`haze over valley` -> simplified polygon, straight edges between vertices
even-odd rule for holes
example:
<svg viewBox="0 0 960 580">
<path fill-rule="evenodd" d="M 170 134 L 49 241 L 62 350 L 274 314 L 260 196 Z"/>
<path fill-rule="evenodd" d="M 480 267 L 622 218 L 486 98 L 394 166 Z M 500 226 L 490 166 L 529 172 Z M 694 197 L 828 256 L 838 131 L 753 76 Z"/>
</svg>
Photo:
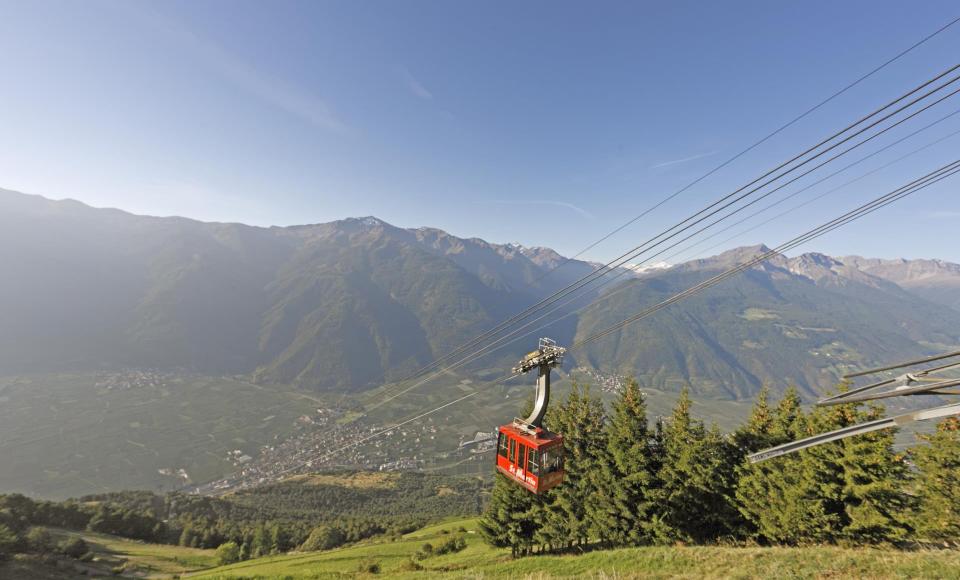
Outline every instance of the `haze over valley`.
<svg viewBox="0 0 960 580">
<path fill-rule="evenodd" d="M 690 262 L 611 272 L 604 285 L 563 307 L 546 327 L 534 326 L 498 351 L 384 405 L 366 410 L 365 402 L 397 390 L 390 385 L 485 330 L 595 269 L 599 265 L 565 258 L 548 249 L 461 238 L 434 228 L 402 229 L 372 217 L 303 226 L 267 228 L 151 217 L 5 191 L 0 192 L 0 266 L 11 275 L 0 291 L 0 398 L 0 462 L 34 458 L 25 469 L 0 472 L 0 489 L 66 496 L 129 487 L 176 489 L 227 479 L 219 485 L 251 485 L 289 467 L 315 460 L 342 443 L 460 392 L 481 389 L 475 406 L 397 433 L 408 444 L 370 444 L 315 464 L 390 469 L 461 464 L 461 470 L 481 472 L 484 461 L 457 446 L 516 414 L 516 400 L 529 392 L 525 380 L 486 389 L 482 382 L 500 376 L 543 335 L 568 344 L 767 249 L 748 246 Z M 809 400 L 833 387 L 841 373 L 895 358 L 932 353 L 960 341 L 960 312 L 955 299 L 960 267 L 937 260 L 881 260 L 807 253 L 773 259 L 744 274 L 573 354 L 560 371 L 560 392 L 573 380 L 590 383 L 611 397 L 626 377 L 635 377 L 649 390 L 651 406 L 665 413 L 683 387 L 691 389 L 701 415 L 729 426 L 740 420 L 763 384 L 777 392 L 795 384 Z M 359 411 L 369 415 L 330 436 L 329 428 Z"/>
</svg>

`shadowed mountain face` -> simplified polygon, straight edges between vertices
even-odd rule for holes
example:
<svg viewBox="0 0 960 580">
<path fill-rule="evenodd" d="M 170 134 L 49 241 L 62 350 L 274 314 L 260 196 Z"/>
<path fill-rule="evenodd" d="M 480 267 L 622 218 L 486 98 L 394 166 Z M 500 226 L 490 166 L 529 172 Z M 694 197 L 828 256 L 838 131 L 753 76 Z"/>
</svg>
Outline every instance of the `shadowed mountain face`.
<svg viewBox="0 0 960 580">
<path fill-rule="evenodd" d="M 566 259 L 551 250 L 459 238 L 432 228 L 400 229 L 372 217 L 305 226 L 264 228 L 142 216 L 0 190 L 0 265 L 5 275 L 0 290 L 0 374 L 140 367 L 251 375 L 257 382 L 287 384 L 315 391 L 359 390 L 396 380 L 591 271 L 596 266 L 575 260 L 546 275 Z M 737 398 L 751 396 L 764 381 L 780 387 L 791 381 L 809 390 L 830 386 L 845 368 L 929 352 L 960 342 L 960 315 L 920 297 L 944 303 L 960 301 L 950 265 L 931 261 L 939 275 L 925 276 L 877 261 L 807 254 L 791 259 L 781 257 L 571 355 L 576 363 L 640 377 L 653 386 L 672 388 L 688 385 L 702 394 Z M 600 296 L 588 296 L 569 307 L 589 307 L 542 332 L 566 342 L 595 332 L 751 256 L 762 248 L 741 248 L 710 259 L 643 271 Z M 482 364 L 504 369 L 535 340 L 533 334 Z M 941 285 L 929 292 L 931 279 Z"/>
<path fill-rule="evenodd" d="M 321 390 L 361 389 L 399 378 L 593 268 L 579 261 L 544 279 L 545 268 L 526 256 L 522 248 L 456 238 L 436 229 L 401 230 L 372 217 L 290 228 L 258 228 L 235 224 L 203 223 L 180 218 L 141 217 L 114 210 L 93 209 L 82 204 L 0 191 L 0 265 L 7 275 L 0 289 L 0 374 L 122 367 L 180 368 L 207 373 L 254 373 L 255 379 Z"/>
</svg>

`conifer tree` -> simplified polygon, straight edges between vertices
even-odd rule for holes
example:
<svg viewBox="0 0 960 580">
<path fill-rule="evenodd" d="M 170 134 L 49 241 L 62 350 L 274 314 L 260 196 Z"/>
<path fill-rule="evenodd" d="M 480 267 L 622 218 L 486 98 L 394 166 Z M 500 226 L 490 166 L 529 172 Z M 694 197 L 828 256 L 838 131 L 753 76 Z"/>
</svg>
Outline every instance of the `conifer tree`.
<svg viewBox="0 0 960 580">
<path fill-rule="evenodd" d="M 734 441 L 738 449 L 745 455 L 774 445 L 774 412 L 769 405 L 769 389 L 767 385 L 763 385 L 759 393 L 746 423 L 734 433 Z"/>
<path fill-rule="evenodd" d="M 661 487 L 656 495 L 660 518 L 656 525 L 657 541 L 667 542 L 676 540 L 702 542 L 714 540 L 732 531 L 735 514 L 730 498 L 733 486 L 733 467 L 729 460 L 731 455 L 728 443 L 716 427 L 707 431 L 702 421 L 692 418 L 690 412 L 692 404 L 688 390 L 684 389 L 664 430 L 663 449 L 663 461 L 658 477 Z"/>
<path fill-rule="evenodd" d="M 653 508 L 651 489 L 653 481 L 651 435 L 647 420 L 647 411 L 645 399 L 636 380 L 631 379 L 626 384 L 613 404 L 613 412 L 607 426 L 607 445 L 598 492 L 595 525 L 604 530 L 612 543 L 619 545 L 638 545 L 649 541 L 649 522 Z"/>
<path fill-rule="evenodd" d="M 603 517 L 596 512 L 599 474 L 606 448 L 603 404 L 599 398 L 592 395 L 589 387 L 574 384 L 566 400 L 550 417 L 550 428 L 563 434 L 565 439 L 565 479 L 563 484 L 545 497 L 544 509 L 548 512 L 543 517 L 555 527 L 564 526 L 568 543 L 584 544 L 600 532 L 595 523 Z M 559 538 L 561 530 L 552 530 L 552 535 Z"/>
<path fill-rule="evenodd" d="M 835 512 L 835 501 L 829 501 L 829 497 L 838 495 L 836 469 L 828 469 L 830 455 L 819 448 L 754 464 L 743 463 L 739 469 L 736 495 L 738 508 L 748 524 L 747 533 L 757 541 L 781 544 L 800 544 L 829 539 L 835 535 L 840 519 Z M 811 433 L 809 419 L 804 416 L 798 394 L 794 388 L 790 386 L 777 406 L 771 421 L 755 423 L 764 426 L 755 435 L 755 442 L 765 441 L 764 445 L 776 445 L 807 436 Z M 763 415 L 762 404 L 758 403 L 757 415 Z"/>
<path fill-rule="evenodd" d="M 845 520 L 843 533 L 846 538 L 857 542 L 876 543 L 903 539 L 910 531 L 909 518 L 913 502 L 905 492 L 910 476 L 903 454 L 896 453 L 893 447 L 896 430 L 886 429 L 842 440 L 843 497 Z M 867 410 L 856 412 L 857 422 L 873 420 L 883 417 L 883 407 L 873 406 Z"/>
<path fill-rule="evenodd" d="M 956 543 L 960 540 L 960 419 L 953 417 L 940 422 L 934 434 L 919 436 L 926 444 L 916 446 L 911 450 L 910 455 L 918 470 L 916 488 L 919 499 L 919 504 L 915 520 L 915 528 L 922 539 L 945 541 Z"/>
<path fill-rule="evenodd" d="M 509 547 L 514 557 L 529 553 L 540 524 L 539 502 L 536 496 L 497 472 L 489 505 L 480 522 L 481 533 L 487 542 L 494 547 Z"/>
</svg>

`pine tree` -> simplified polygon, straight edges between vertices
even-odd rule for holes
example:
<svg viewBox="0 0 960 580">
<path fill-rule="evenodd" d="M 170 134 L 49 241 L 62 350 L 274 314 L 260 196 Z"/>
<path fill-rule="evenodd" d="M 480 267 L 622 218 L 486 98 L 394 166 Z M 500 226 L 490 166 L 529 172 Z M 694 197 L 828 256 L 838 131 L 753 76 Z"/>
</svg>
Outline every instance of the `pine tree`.
<svg viewBox="0 0 960 580">
<path fill-rule="evenodd" d="M 688 390 L 684 389 L 663 432 L 663 459 L 658 478 L 661 486 L 655 496 L 659 513 L 654 528 L 658 542 L 683 541 L 707 542 L 731 533 L 736 525 L 736 514 L 731 498 L 734 481 L 730 445 L 715 426 L 708 431 L 702 421 L 692 418 L 690 412 L 692 404 Z"/>
<path fill-rule="evenodd" d="M 903 539 L 910 532 L 909 519 L 913 501 L 905 493 L 910 475 L 903 455 L 895 452 L 893 447 L 896 430 L 886 429 L 842 440 L 843 498 L 846 523 L 842 531 L 846 538 L 858 542 L 876 543 Z M 874 406 L 865 411 L 856 412 L 857 423 L 883 417 L 882 407 Z"/>
<path fill-rule="evenodd" d="M 509 547 L 514 557 L 528 554 L 533 544 L 535 535 L 540 525 L 539 501 L 536 496 L 501 474 L 497 472 L 489 504 L 480 522 L 481 533 L 487 542 L 494 547 Z"/>
<path fill-rule="evenodd" d="M 746 531 L 750 537 L 762 542 L 782 544 L 801 544 L 834 538 L 839 525 L 839 517 L 830 498 L 838 495 L 836 468 L 828 468 L 831 454 L 820 448 L 815 449 L 754 464 L 742 463 L 739 469 L 736 495 L 738 508 L 748 524 Z M 807 436 L 811 433 L 809 419 L 804 416 L 797 391 L 791 387 L 786 391 L 770 421 L 751 422 L 757 428 L 752 441 L 764 441 L 764 445 L 776 445 Z M 763 403 L 758 403 L 757 415 L 763 415 Z"/>
<path fill-rule="evenodd" d="M 599 471 L 603 461 L 606 447 L 603 404 L 599 398 L 592 395 L 589 386 L 574 384 L 566 400 L 551 418 L 551 427 L 565 436 L 565 480 L 563 485 L 555 489 L 554 493 L 548 496 L 545 509 L 553 513 L 546 516 L 551 522 L 558 522 L 562 518 L 569 541 L 582 545 L 598 533 L 604 533 L 596 525 L 597 519 L 602 520 L 602 515 L 596 513 L 599 480 L 602 476 Z"/>
<path fill-rule="evenodd" d="M 935 434 L 919 436 L 927 444 L 916 446 L 911 450 L 910 455 L 918 470 L 916 489 L 920 500 L 915 520 L 915 526 L 919 535 L 924 539 L 946 541 L 955 543 L 960 542 L 960 419 L 953 417 L 939 423 Z"/>
<path fill-rule="evenodd" d="M 613 413 L 607 425 L 607 445 L 599 483 L 595 521 L 597 527 L 604 530 L 612 543 L 619 545 L 637 545 L 649 542 L 649 521 L 653 508 L 651 485 L 653 481 L 651 435 L 647 420 L 646 402 L 637 382 L 631 378 L 626 384 L 613 404 Z"/>
<path fill-rule="evenodd" d="M 774 445 L 774 423 L 775 417 L 774 412 L 769 405 L 769 388 L 764 384 L 759 393 L 746 423 L 734 433 L 734 442 L 744 456 L 749 454 Z"/>
</svg>

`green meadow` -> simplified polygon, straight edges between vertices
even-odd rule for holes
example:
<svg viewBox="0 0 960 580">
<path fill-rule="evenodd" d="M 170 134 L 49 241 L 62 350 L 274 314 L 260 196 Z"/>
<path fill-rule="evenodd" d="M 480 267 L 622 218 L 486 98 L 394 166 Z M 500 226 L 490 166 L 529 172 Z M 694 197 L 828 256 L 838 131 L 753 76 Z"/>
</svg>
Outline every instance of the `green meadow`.
<svg viewBox="0 0 960 580">
<path fill-rule="evenodd" d="M 205 579 L 302 578 L 477 578 L 704 578 L 960 578 L 960 552 L 949 550 L 902 551 L 890 549 L 823 547 L 786 548 L 754 547 L 650 547 L 588 552 L 582 554 L 539 556 L 511 559 L 508 552 L 488 547 L 477 531 L 475 519 L 454 521 L 425 528 L 392 541 L 381 541 L 323 552 L 292 554 L 258 559 L 189 574 L 184 577 Z M 456 553 L 417 559 L 427 543 L 435 548 L 460 533 L 466 540 L 466 548 Z"/>
</svg>

